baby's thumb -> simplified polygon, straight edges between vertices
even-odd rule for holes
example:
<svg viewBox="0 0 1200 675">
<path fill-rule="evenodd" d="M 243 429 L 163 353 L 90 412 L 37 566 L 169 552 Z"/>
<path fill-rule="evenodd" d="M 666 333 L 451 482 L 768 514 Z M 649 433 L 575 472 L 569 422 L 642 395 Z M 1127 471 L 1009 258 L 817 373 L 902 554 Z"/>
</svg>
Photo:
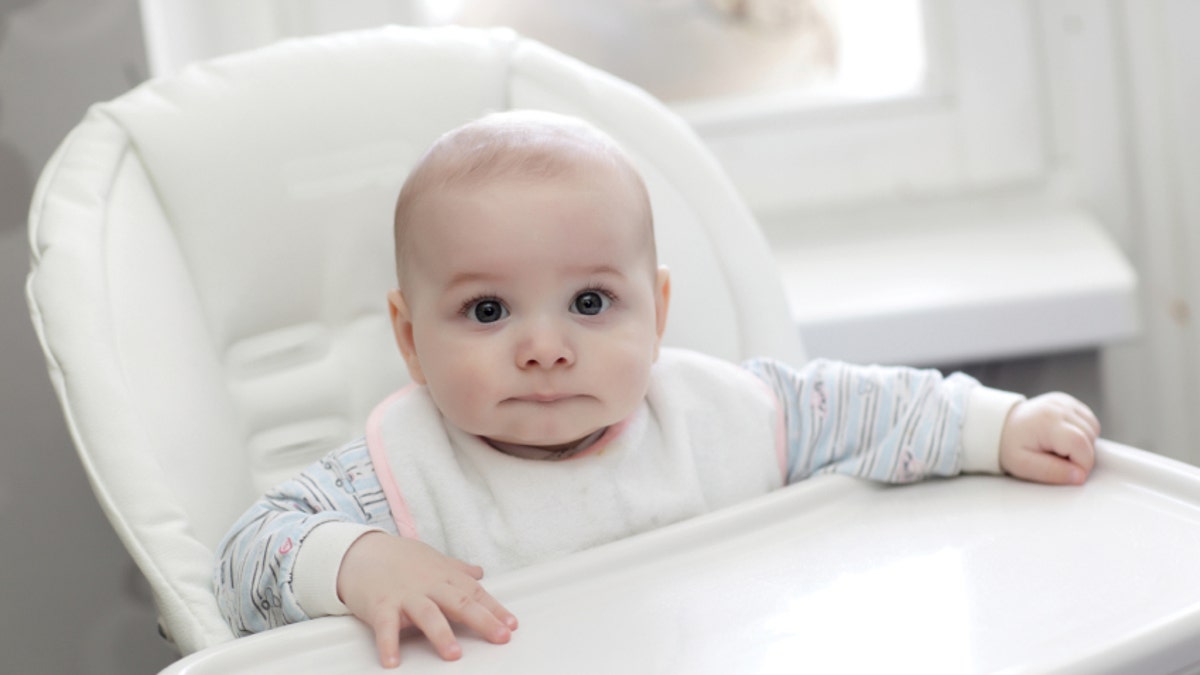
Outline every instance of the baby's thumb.
<svg viewBox="0 0 1200 675">
<path fill-rule="evenodd" d="M 1075 485 L 1083 483 L 1087 473 L 1079 466 L 1067 459 L 1048 452 L 1024 450 L 1009 455 L 1003 467 L 1006 472 L 1016 477 L 1030 481 L 1051 484 L 1066 484 Z"/>
</svg>

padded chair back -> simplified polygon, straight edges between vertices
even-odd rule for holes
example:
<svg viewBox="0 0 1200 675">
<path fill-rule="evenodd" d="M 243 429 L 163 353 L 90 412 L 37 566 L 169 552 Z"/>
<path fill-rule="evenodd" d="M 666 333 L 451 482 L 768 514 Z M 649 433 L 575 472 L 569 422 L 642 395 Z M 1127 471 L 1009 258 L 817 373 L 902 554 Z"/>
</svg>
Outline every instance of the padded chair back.
<svg viewBox="0 0 1200 675">
<path fill-rule="evenodd" d="M 26 286 L 30 308 L 71 433 L 100 504 L 153 589 L 164 630 L 185 654 L 230 639 L 210 589 L 214 547 L 233 520 L 264 490 L 360 433 L 374 403 L 408 381 L 387 318 L 385 292 L 394 285 L 390 218 L 396 193 L 411 165 L 439 134 L 493 110 L 542 108 L 582 116 L 611 134 L 634 156 L 652 195 L 662 262 L 672 267 L 673 299 L 666 341 L 734 360 L 761 354 L 799 362 L 803 355 L 767 246 L 744 204 L 700 141 L 681 120 L 645 93 L 508 30 L 387 28 L 292 41 L 190 67 L 173 78 L 151 81 L 111 102 L 96 105 L 64 141 L 41 176 L 30 215 L 32 269 Z"/>
</svg>

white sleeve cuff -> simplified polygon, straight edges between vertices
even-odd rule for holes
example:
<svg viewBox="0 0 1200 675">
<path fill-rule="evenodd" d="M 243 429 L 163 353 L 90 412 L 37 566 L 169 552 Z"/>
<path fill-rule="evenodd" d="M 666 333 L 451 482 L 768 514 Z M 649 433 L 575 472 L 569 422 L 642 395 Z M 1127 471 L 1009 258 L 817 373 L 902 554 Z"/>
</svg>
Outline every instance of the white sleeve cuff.
<svg viewBox="0 0 1200 675">
<path fill-rule="evenodd" d="M 980 386 L 972 390 L 968 399 L 962 434 L 963 457 L 962 458 L 962 473 L 1002 473 L 999 458 L 1000 440 L 1004 425 L 1011 410 L 1016 404 L 1024 400 L 1022 395 L 986 387 Z"/>
<path fill-rule="evenodd" d="M 305 614 L 312 618 L 323 616 L 348 614 L 349 610 L 341 601 L 337 592 L 337 577 L 343 557 L 351 545 L 359 538 L 368 532 L 383 531 L 378 528 L 360 524 L 340 522 L 331 522 L 317 526 L 304 539 L 297 553 L 297 558 L 292 571 L 292 589 L 296 600 Z"/>
</svg>

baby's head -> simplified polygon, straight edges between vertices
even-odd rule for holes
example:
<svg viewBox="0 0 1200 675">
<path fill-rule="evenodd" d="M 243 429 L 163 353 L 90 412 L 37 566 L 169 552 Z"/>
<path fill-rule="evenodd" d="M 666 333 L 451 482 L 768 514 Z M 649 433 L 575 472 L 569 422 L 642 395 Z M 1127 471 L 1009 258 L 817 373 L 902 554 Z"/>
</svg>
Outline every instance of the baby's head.
<svg viewBox="0 0 1200 675">
<path fill-rule="evenodd" d="M 612 140 L 594 128 L 571 117 L 525 111 L 494 114 L 450 132 L 438 140 L 410 174 L 397 201 L 395 225 L 398 288 L 388 295 L 396 338 L 413 380 L 426 386 L 444 416 L 454 425 L 496 443 L 553 448 L 569 445 L 630 416 L 644 398 L 665 325 L 669 293 L 668 273 L 657 265 L 650 205 L 643 182 L 628 158 Z"/>
</svg>

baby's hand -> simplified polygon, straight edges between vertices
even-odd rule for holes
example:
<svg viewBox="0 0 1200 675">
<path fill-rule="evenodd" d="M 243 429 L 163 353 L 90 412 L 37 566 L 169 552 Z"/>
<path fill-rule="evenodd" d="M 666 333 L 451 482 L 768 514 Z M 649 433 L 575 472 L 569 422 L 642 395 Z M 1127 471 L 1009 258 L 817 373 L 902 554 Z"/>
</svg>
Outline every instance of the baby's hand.
<svg viewBox="0 0 1200 675">
<path fill-rule="evenodd" d="M 355 616 L 372 627 L 381 663 L 385 668 L 399 665 L 399 633 L 404 627 L 415 626 L 428 638 L 443 659 L 456 660 L 463 654 L 447 619 L 453 620 L 472 628 L 489 641 L 498 644 L 508 642 L 517 624 L 516 618 L 485 591 L 478 581 L 483 575 L 483 569 L 447 556 L 418 541 L 374 531 L 361 537 L 349 548 L 343 559 L 337 578 L 338 595 Z"/>
<path fill-rule="evenodd" d="M 1100 423 L 1088 407 L 1069 395 L 1055 392 L 1042 395 L 1019 403 L 1011 411 L 1002 430 L 999 456 L 1001 468 L 1011 475 L 1031 481 L 1059 484 L 1082 484 L 1094 465 L 1095 442 L 1100 432 Z"/>
</svg>

